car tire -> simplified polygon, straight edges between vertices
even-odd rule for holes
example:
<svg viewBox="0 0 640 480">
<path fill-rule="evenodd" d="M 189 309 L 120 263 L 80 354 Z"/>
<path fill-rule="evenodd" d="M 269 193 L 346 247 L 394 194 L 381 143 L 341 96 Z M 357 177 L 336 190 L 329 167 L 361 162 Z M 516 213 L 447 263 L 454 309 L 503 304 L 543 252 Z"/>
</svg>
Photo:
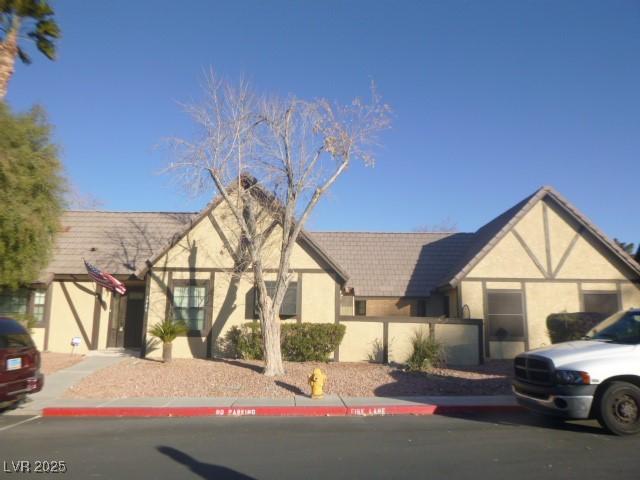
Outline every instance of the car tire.
<svg viewBox="0 0 640 480">
<path fill-rule="evenodd" d="M 597 419 L 602 426 L 610 432 L 616 435 L 630 435 L 640 433 L 640 388 L 630 383 L 624 382 L 612 382 L 607 386 L 605 391 L 599 397 L 596 411 L 597 413 Z"/>
</svg>

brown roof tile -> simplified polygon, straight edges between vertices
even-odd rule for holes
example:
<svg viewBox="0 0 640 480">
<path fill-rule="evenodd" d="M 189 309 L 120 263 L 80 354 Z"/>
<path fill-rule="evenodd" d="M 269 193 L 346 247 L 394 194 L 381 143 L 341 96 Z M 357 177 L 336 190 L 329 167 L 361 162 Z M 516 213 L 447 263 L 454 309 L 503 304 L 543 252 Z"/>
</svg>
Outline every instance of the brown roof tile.
<svg viewBox="0 0 640 480">
<path fill-rule="evenodd" d="M 86 272 L 82 258 L 113 274 L 133 274 L 137 268 L 155 253 L 163 248 L 171 240 L 173 235 L 191 221 L 195 214 L 174 212 L 113 212 L 91 211 L 66 211 L 61 219 L 62 227 L 57 237 L 52 260 L 45 271 L 57 274 L 81 274 Z"/>
<path fill-rule="evenodd" d="M 474 236 L 469 233 L 399 233 L 345 232 L 312 232 L 312 236 L 335 261 L 343 267 L 349 275 L 348 287 L 353 287 L 357 296 L 427 296 L 447 274 L 469 248 Z"/>
</svg>

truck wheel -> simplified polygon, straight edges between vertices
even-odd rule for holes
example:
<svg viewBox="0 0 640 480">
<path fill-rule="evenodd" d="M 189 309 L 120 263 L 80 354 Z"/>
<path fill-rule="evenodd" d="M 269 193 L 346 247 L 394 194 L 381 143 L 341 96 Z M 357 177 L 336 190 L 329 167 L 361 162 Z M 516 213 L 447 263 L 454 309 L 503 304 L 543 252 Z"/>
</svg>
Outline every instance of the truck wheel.
<svg viewBox="0 0 640 480">
<path fill-rule="evenodd" d="M 612 382 L 606 389 L 600 397 L 597 407 L 597 419 L 602 426 L 612 433 L 618 435 L 630 435 L 640 432 L 640 388 L 632 384 L 624 382 Z"/>
</svg>

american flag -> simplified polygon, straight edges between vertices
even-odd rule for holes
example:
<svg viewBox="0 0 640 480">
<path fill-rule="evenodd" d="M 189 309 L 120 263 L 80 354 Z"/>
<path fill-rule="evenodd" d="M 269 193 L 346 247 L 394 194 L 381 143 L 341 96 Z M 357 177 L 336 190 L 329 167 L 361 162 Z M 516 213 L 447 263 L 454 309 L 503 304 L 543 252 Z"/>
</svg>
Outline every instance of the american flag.
<svg viewBox="0 0 640 480">
<path fill-rule="evenodd" d="M 89 275 L 97 284 L 102 286 L 107 289 L 123 295 L 126 293 L 126 288 L 124 284 L 109 274 L 101 271 L 95 266 L 84 260 L 85 266 Z"/>
</svg>

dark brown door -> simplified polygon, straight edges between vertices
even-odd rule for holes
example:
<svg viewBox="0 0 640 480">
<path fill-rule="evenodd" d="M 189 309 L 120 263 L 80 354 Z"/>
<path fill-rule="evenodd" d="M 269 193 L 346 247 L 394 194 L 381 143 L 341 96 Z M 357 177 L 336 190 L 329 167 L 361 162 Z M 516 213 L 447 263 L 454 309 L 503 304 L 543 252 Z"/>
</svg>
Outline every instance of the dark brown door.
<svg viewBox="0 0 640 480">
<path fill-rule="evenodd" d="M 124 324 L 124 348 L 141 348 L 143 318 L 144 314 L 144 291 L 130 290 L 127 294 L 126 312 Z"/>
</svg>

